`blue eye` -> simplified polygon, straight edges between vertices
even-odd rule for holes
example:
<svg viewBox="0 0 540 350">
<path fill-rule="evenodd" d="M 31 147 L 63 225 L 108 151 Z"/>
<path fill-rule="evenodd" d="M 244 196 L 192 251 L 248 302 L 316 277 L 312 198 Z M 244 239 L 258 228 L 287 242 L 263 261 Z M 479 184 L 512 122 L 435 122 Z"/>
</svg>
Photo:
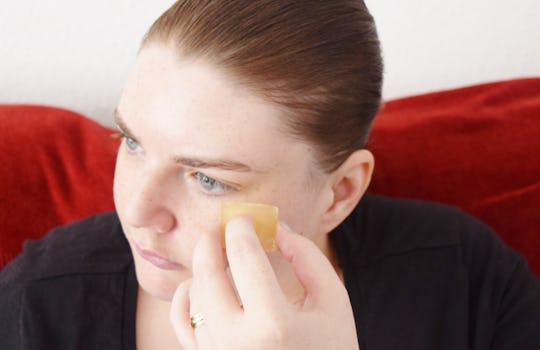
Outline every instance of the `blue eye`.
<svg viewBox="0 0 540 350">
<path fill-rule="evenodd" d="M 206 192 L 213 195 L 219 195 L 223 194 L 226 190 L 227 186 L 221 182 L 206 175 L 200 172 L 195 173 L 195 174 L 202 189 Z"/>
<path fill-rule="evenodd" d="M 129 137 L 125 136 L 125 140 L 126 146 L 130 152 L 136 152 L 140 146 L 134 139 Z"/>
</svg>

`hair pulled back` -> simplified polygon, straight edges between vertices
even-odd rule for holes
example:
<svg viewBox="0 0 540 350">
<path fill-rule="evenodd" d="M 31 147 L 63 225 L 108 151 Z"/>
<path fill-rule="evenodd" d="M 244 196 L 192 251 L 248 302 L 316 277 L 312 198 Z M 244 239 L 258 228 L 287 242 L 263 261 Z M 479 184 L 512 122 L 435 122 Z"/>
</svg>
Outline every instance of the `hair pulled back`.
<svg viewBox="0 0 540 350">
<path fill-rule="evenodd" d="M 180 56 L 202 58 L 233 77 L 239 82 L 287 111 L 285 124 L 290 134 L 313 145 L 319 166 L 325 171 L 332 172 L 354 151 L 365 147 L 372 122 L 380 107 L 383 69 L 379 40 L 374 21 L 362 0 L 181 0 L 172 5 L 151 27 L 144 39 L 142 47 L 154 43 L 160 43 L 173 47 Z"/>
</svg>

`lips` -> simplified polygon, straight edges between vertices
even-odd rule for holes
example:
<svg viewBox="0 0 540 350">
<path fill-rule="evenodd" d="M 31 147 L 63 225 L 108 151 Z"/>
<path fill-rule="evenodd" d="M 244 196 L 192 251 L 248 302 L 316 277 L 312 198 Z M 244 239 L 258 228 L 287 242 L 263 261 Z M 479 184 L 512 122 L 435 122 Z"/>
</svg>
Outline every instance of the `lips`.
<svg viewBox="0 0 540 350">
<path fill-rule="evenodd" d="M 153 265 L 160 269 L 167 270 L 179 270 L 183 268 L 183 265 L 177 263 L 169 260 L 152 251 L 141 248 L 138 244 L 134 242 L 134 245 L 138 254 L 145 260 L 149 262 Z"/>
</svg>

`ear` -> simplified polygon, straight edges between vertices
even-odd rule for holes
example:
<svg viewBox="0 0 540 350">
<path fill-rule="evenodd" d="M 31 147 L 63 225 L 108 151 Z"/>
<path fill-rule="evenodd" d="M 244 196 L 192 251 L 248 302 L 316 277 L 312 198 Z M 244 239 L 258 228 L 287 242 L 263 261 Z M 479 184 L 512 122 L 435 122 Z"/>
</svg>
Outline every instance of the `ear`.
<svg viewBox="0 0 540 350">
<path fill-rule="evenodd" d="M 358 203 L 365 192 L 370 182 L 374 167 L 374 159 L 373 155 L 370 151 L 362 149 L 352 153 L 342 165 L 330 175 L 327 189 L 330 193 L 331 200 L 322 217 L 320 227 L 321 233 L 329 233 L 344 220 L 351 213 Z"/>
</svg>

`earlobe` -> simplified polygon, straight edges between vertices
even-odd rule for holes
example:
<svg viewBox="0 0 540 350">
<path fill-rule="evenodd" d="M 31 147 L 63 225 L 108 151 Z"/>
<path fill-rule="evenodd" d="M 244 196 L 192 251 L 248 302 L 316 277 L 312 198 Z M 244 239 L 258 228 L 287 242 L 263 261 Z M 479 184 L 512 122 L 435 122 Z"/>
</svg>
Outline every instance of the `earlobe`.
<svg viewBox="0 0 540 350">
<path fill-rule="evenodd" d="M 329 185 L 332 196 L 332 201 L 325 212 L 322 219 L 321 231 L 327 233 L 331 231 L 345 219 L 354 209 L 367 189 L 370 182 L 374 167 L 374 159 L 373 155 L 370 151 L 362 149 L 354 152 L 347 159 L 331 176 Z"/>
</svg>

